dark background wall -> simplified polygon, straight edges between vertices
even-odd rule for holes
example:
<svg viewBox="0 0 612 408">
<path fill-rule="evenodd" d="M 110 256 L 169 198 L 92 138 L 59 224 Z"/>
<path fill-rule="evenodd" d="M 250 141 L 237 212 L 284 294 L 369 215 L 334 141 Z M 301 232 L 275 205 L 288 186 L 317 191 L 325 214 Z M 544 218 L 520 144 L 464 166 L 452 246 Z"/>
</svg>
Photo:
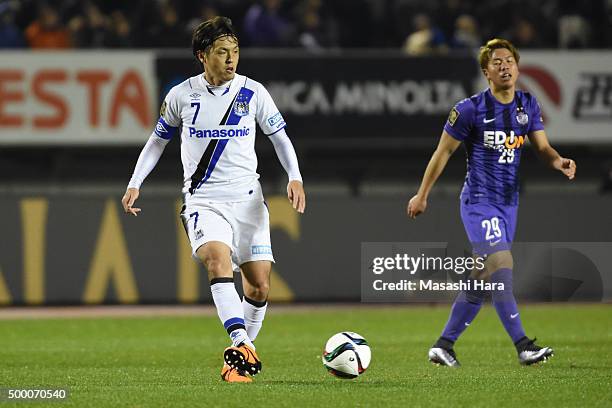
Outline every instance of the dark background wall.
<svg viewBox="0 0 612 408">
<path fill-rule="evenodd" d="M 185 237 L 177 215 L 178 200 L 172 195 L 144 196 L 141 203 L 144 212 L 137 218 L 125 216 L 120 210 L 119 195 L 90 195 L 52 194 L 40 197 L 4 196 L 0 201 L 0 210 L 4 236 L 0 250 L 0 301 L 11 304 L 122 303 L 186 303 L 208 301 L 210 297 L 205 271 L 191 259 Z M 352 197 L 311 197 L 305 215 L 297 216 L 282 196 L 268 197 L 271 210 L 272 235 L 275 258 L 272 299 L 288 301 L 355 301 L 361 299 L 361 247 L 364 242 L 446 242 L 451 247 L 469 250 L 458 214 L 458 200 L 454 197 L 439 194 L 432 197 L 427 213 L 415 221 L 409 220 L 404 215 L 406 196 L 356 198 Z M 516 290 L 520 297 L 533 300 L 600 300 L 612 298 L 612 255 L 609 251 L 612 225 L 612 197 L 550 195 L 522 199 L 516 241 Z M 595 248 L 595 256 L 585 252 L 585 262 L 573 260 L 569 268 L 562 266 L 566 248 Z M 573 286 L 563 285 L 554 278 L 573 280 Z M 591 242 L 608 242 L 608 247 L 597 246 Z M 555 252 L 551 252 L 550 242 L 557 243 Z M 589 256 L 595 266 L 589 267 Z"/>
</svg>

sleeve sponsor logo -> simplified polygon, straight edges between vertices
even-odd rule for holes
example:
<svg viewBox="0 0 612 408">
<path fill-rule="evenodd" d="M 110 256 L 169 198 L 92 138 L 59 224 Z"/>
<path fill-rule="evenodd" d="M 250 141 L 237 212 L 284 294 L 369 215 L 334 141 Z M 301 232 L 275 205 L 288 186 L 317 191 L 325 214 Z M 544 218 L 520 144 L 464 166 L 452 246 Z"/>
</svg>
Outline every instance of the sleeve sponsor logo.
<svg viewBox="0 0 612 408">
<path fill-rule="evenodd" d="M 448 121 L 451 126 L 454 126 L 455 123 L 460 114 L 456 107 L 453 107 L 449 115 L 448 120 Z"/>
<path fill-rule="evenodd" d="M 267 245 L 253 245 L 251 248 L 252 255 L 267 254 L 272 254 L 272 251 L 271 246 Z"/>
<path fill-rule="evenodd" d="M 159 121 L 158 122 L 155 128 L 155 132 L 157 136 L 164 137 L 168 134 L 168 131 L 163 124 Z"/>
<path fill-rule="evenodd" d="M 176 127 L 169 126 L 162 117 L 160 117 L 155 127 L 154 133 L 159 137 L 164 138 L 162 139 L 170 140 L 173 136 L 177 129 Z"/>
<path fill-rule="evenodd" d="M 165 99 L 160 108 L 160 115 L 161 117 L 165 117 L 165 115 L 167 107 L 167 101 L 166 103 Z"/>
<path fill-rule="evenodd" d="M 280 112 L 278 112 L 268 119 L 268 123 L 271 127 L 275 127 L 278 128 L 285 124 L 285 122 Z"/>
</svg>

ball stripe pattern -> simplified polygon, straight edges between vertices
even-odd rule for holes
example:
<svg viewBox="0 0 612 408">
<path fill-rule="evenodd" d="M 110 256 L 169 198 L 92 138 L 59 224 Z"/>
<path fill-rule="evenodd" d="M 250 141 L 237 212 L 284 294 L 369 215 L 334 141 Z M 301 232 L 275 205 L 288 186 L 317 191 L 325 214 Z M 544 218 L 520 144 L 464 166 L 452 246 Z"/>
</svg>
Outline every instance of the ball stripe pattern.
<svg viewBox="0 0 612 408">
<path fill-rule="evenodd" d="M 322 361 L 329 373 L 339 378 L 350 379 L 360 376 L 369 366 L 371 359 L 371 353 L 370 348 L 367 342 L 361 335 L 350 331 L 337 333 L 328 340 L 322 354 Z"/>
</svg>

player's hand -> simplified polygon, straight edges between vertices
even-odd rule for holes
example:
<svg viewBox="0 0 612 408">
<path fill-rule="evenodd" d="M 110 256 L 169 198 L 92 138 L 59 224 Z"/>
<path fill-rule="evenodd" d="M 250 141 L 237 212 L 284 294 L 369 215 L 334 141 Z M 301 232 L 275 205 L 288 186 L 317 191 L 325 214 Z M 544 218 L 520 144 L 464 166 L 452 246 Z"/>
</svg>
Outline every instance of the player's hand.
<svg viewBox="0 0 612 408">
<path fill-rule="evenodd" d="M 411 198 L 407 206 L 407 214 L 411 219 L 415 219 L 419 215 L 425 211 L 427 207 L 427 200 L 421 197 L 417 194 Z"/>
<path fill-rule="evenodd" d="M 554 162 L 554 168 L 560 171 L 567 176 L 569 180 L 573 180 L 575 176 L 576 170 L 576 165 L 573 159 L 565 158 L 561 157 Z"/>
<path fill-rule="evenodd" d="M 288 198 L 291 203 L 293 208 L 300 213 L 304 213 L 306 205 L 306 200 L 302 182 L 295 180 L 288 182 L 287 189 Z"/>
<path fill-rule="evenodd" d="M 137 216 L 141 209 L 133 207 L 134 203 L 138 199 L 139 195 L 139 189 L 133 188 L 128 188 L 125 193 L 121 201 L 122 202 L 123 208 L 126 214 L 131 214 Z"/>
</svg>

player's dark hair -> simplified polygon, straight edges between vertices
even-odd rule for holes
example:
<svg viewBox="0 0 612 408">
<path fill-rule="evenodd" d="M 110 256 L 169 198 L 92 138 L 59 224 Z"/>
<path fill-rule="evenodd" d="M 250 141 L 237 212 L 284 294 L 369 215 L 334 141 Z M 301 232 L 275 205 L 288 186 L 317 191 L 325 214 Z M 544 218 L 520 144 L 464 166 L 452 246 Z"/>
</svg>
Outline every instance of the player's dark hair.
<svg viewBox="0 0 612 408">
<path fill-rule="evenodd" d="M 515 60 L 518 65 L 520 58 L 519 52 L 516 47 L 509 41 L 504 39 L 495 38 L 488 41 L 484 46 L 480 47 L 479 56 L 479 61 L 481 69 L 486 69 L 491 58 L 493 51 L 497 49 L 508 49 L 512 53 Z"/>
<path fill-rule="evenodd" d="M 233 37 L 238 42 L 237 35 L 229 18 L 220 16 L 216 16 L 209 20 L 200 23 L 195 29 L 192 36 L 192 44 L 193 54 L 198 60 L 198 52 L 202 51 L 206 53 L 217 39 L 227 36 Z"/>
</svg>

